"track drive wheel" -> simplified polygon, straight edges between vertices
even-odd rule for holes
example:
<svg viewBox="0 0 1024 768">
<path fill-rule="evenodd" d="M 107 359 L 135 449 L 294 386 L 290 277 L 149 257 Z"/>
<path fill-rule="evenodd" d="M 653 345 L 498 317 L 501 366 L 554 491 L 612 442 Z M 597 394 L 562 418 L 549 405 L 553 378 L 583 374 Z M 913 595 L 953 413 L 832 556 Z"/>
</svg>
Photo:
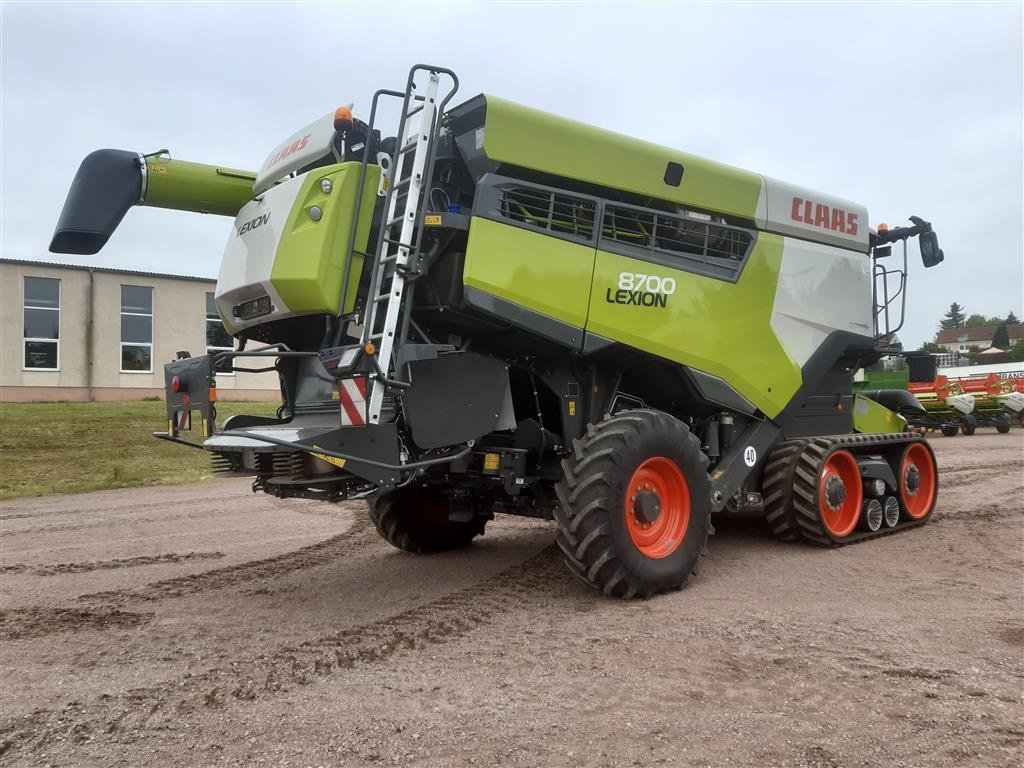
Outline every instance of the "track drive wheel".
<svg viewBox="0 0 1024 768">
<path fill-rule="evenodd" d="M 417 554 L 423 554 L 460 548 L 468 545 L 477 536 L 484 532 L 486 519 L 479 517 L 467 522 L 454 522 L 449 520 L 449 502 L 439 490 L 423 487 L 409 486 L 368 499 L 369 516 L 382 537 L 398 549 Z"/>
<path fill-rule="evenodd" d="M 930 516 L 934 508 L 937 496 L 938 474 L 935 457 L 929 445 L 924 441 L 910 443 L 904 450 L 900 459 L 898 479 L 900 500 L 903 510 L 910 519 L 917 521 L 924 520 Z"/>
<path fill-rule="evenodd" d="M 842 543 L 856 528 L 861 515 L 863 496 L 862 480 L 856 459 L 848 450 L 834 446 L 826 437 L 783 442 L 773 451 L 765 470 L 763 486 L 766 518 L 774 534 L 785 540 L 799 538 L 821 546 L 835 546 Z"/>
<path fill-rule="evenodd" d="M 586 436 L 574 441 L 574 452 L 563 461 L 563 480 L 556 485 L 559 503 L 554 515 L 558 524 L 558 543 L 567 567 L 582 582 L 606 595 L 627 598 L 649 595 L 680 587 L 694 571 L 709 530 L 710 501 L 706 459 L 697 440 L 683 423 L 665 413 L 651 410 L 628 410 L 589 427 Z"/>
</svg>

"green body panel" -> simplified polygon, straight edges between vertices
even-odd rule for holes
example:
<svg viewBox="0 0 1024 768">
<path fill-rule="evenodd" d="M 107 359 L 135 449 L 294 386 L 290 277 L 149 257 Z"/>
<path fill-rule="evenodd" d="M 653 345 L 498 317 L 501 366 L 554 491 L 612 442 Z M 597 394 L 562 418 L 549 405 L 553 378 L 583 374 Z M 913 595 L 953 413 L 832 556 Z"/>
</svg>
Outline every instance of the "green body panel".
<svg viewBox="0 0 1024 768">
<path fill-rule="evenodd" d="M 773 332 L 770 323 L 782 256 L 783 238 L 760 232 L 744 270 L 736 284 L 598 250 L 587 327 L 588 331 L 720 377 L 768 416 L 774 418 L 788 403 L 802 383 L 801 372 Z M 675 278 L 677 289 L 666 297 L 665 307 L 647 307 L 612 302 L 622 272 Z"/>
<path fill-rule="evenodd" d="M 154 156 L 146 158 L 146 188 L 143 205 L 147 206 L 221 215 L 234 217 L 242 207 L 252 198 L 255 173 L 172 159 L 166 157 Z"/>
<path fill-rule="evenodd" d="M 902 433 L 908 422 L 896 413 L 876 402 L 856 393 L 853 408 L 853 422 L 855 431 L 862 433 Z"/>
<path fill-rule="evenodd" d="M 909 375 L 909 370 L 900 371 L 865 371 L 865 380 L 861 382 L 854 382 L 853 387 L 855 391 L 886 389 L 908 389 Z"/>
<path fill-rule="evenodd" d="M 471 223 L 464 269 L 464 284 L 580 328 L 584 328 L 590 296 L 590 279 L 594 269 L 595 249 L 517 227 L 474 217 Z"/>
<path fill-rule="evenodd" d="M 309 173 L 296 197 L 279 242 L 271 275 L 272 284 L 291 312 L 298 314 L 338 313 L 345 266 L 345 253 L 353 221 L 360 163 L 348 162 L 323 167 Z M 379 166 L 368 166 L 364 184 L 363 199 L 357 228 L 344 313 L 352 310 L 356 296 L 363 258 L 372 221 L 379 177 Z M 309 209 L 317 205 L 323 213 L 319 222 L 310 218 Z M 332 187 L 331 193 L 325 193 L 320 186 L 323 179 L 330 179 Z"/>
<path fill-rule="evenodd" d="M 760 175 L 513 103 L 488 95 L 482 148 L 489 159 L 654 198 L 754 220 L 763 182 Z M 668 162 L 680 163 L 684 169 L 681 184 L 673 187 L 664 181 Z"/>
</svg>

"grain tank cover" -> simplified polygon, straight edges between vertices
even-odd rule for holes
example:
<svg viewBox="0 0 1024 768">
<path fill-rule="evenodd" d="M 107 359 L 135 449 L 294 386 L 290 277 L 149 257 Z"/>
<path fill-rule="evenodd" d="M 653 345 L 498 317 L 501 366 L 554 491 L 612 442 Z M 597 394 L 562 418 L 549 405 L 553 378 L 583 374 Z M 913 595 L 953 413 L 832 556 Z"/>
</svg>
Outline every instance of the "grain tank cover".
<svg viewBox="0 0 1024 768">
<path fill-rule="evenodd" d="M 631 193 L 645 200 L 656 199 L 687 209 L 713 213 L 752 223 L 761 230 L 863 252 L 868 252 L 868 211 L 858 204 L 694 155 L 554 115 L 488 95 L 479 95 L 449 111 L 453 134 L 472 174 L 479 177 L 504 165 L 528 169 L 602 188 Z"/>
</svg>

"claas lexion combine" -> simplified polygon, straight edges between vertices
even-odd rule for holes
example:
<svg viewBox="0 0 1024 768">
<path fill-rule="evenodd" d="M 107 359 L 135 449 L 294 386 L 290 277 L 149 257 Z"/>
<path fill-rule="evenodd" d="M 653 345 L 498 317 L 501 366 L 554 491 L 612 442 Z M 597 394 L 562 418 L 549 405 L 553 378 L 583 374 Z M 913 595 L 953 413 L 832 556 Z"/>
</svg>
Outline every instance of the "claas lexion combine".
<svg viewBox="0 0 1024 768">
<path fill-rule="evenodd" d="M 680 586 L 694 570 L 716 515 L 724 510 L 761 512 L 776 536 L 830 547 L 918 525 L 929 519 L 937 499 L 937 468 L 926 440 L 907 431 L 899 409 L 919 407 L 908 392 L 853 394 L 851 372 L 892 352 L 905 307 L 908 238 L 918 238 L 925 267 L 943 260 L 930 223 L 873 231 L 864 206 L 483 95 L 451 107 L 459 81 L 449 69 L 417 65 L 403 90 L 378 90 L 364 123 L 344 107 L 310 124 L 272 151 L 256 174 L 126 151 L 100 150 L 88 156 L 75 177 L 50 247 L 55 253 L 97 253 L 133 204 L 234 216 L 218 279 L 215 302 L 237 350 L 195 357 L 183 352 L 165 367 L 168 423 L 160 438 L 204 448 L 221 471 L 254 475 L 254 489 L 286 498 L 365 499 L 380 534 L 399 549 L 419 553 L 465 547 L 498 512 L 553 519 L 567 568 L 587 585 L 612 596 L 648 595 Z M 277 370 L 283 399 L 276 418 L 239 415 L 216 422 L 215 375 L 230 370 Z M 386 102 L 401 110 L 394 137 L 378 128 L 378 107 Z M 902 267 L 890 250 L 903 244 Z"/>
</svg>

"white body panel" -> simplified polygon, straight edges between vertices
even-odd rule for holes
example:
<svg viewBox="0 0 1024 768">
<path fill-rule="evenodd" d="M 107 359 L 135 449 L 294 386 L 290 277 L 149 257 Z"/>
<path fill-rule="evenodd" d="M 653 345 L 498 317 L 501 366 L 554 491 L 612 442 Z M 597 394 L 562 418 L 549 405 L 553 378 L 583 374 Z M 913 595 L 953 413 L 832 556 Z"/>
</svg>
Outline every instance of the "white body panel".
<svg viewBox="0 0 1024 768">
<path fill-rule="evenodd" d="M 283 182 L 246 204 L 238 213 L 226 246 L 217 283 L 215 298 L 219 310 L 231 332 L 291 315 L 290 310 L 274 289 L 271 278 L 280 240 L 296 198 L 305 179 L 305 175 Z M 233 309 L 238 303 L 268 295 L 272 305 L 271 313 L 245 320 L 233 316 Z"/>
<path fill-rule="evenodd" d="M 771 232 L 829 244 L 866 253 L 869 246 L 868 212 L 864 206 L 839 198 L 770 178 L 765 176 L 756 214 L 756 222 L 759 227 Z"/>
<path fill-rule="evenodd" d="M 973 412 L 975 405 L 975 396 L 968 394 L 962 394 L 958 395 L 952 395 L 946 398 L 946 404 L 963 414 L 967 415 Z"/>
<path fill-rule="evenodd" d="M 997 400 L 1005 407 L 1015 413 L 1021 413 L 1024 409 L 1024 393 L 1016 392 L 1012 392 L 1007 394 L 997 396 Z"/>
<path fill-rule="evenodd" d="M 858 252 L 786 237 L 784 241 L 782 260 L 771 320 L 771 327 L 791 357 L 798 365 L 803 366 L 832 331 L 844 331 L 871 338 L 873 334 L 871 288 L 868 256 Z"/>
<path fill-rule="evenodd" d="M 316 120 L 294 134 L 276 147 L 268 156 L 258 172 L 254 185 L 254 193 L 259 194 L 290 174 L 331 152 L 334 135 L 334 112 Z"/>
<path fill-rule="evenodd" d="M 1002 379 L 1024 378 L 1024 362 L 1007 362 L 1002 363 L 971 366 L 949 367 L 940 368 L 938 372 L 952 379 L 957 378 L 983 378 L 994 372 Z"/>
</svg>

